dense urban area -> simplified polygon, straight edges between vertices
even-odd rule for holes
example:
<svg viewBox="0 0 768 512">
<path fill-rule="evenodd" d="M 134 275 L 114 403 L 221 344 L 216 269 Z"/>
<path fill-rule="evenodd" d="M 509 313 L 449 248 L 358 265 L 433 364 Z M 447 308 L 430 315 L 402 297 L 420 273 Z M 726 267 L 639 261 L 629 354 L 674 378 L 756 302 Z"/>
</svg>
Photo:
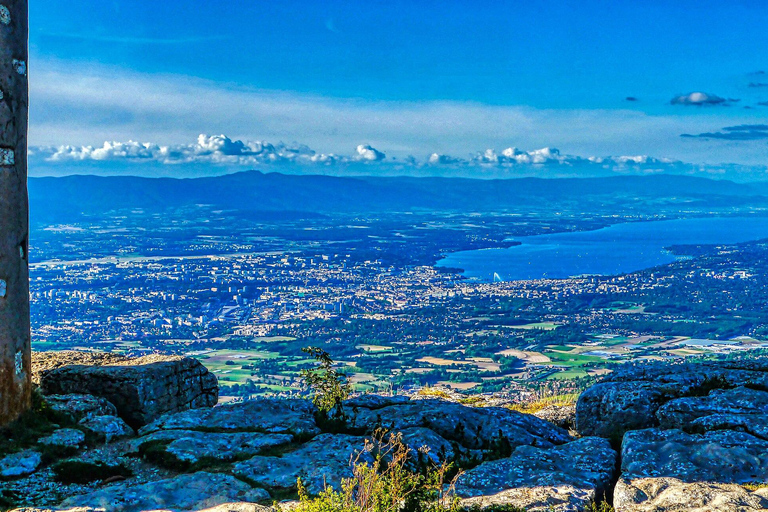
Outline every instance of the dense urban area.
<svg viewBox="0 0 768 512">
<path fill-rule="evenodd" d="M 136 354 L 154 352 L 194 355 L 217 374 L 225 399 L 265 393 L 304 393 L 299 372 L 313 363 L 300 349 L 309 345 L 324 348 L 344 369 L 358 390 L 407 390 L 440 384 L 473 393 L 502 393 L 512 398 L 540 390 L 578 391 L 618 364 L 642 359 L 734 354 L 768 347 L 768 243 L 669 248 L 682 258 L 673 263 L 628 274 L 501 282 L 465 278 L 460 270 L 435 266 L 440 256 L 459 250 L 512 246 L 511 237 L 554 232 L 597 229 L 615 223 L 703 215 L 701 210 L 648 209 L 585 215 L 564 210 L 475 214 L 425 212 L 378 215 L 309 215 L 298 213 L 230 213 L 201 206 L 156 213 L 137 209 L 59 223 L 47 221 L 33 224 L 31 256 L 31 288 L 34 346 L 38 349 L 96 349 Z M 713 212 L 721 215 L 746 212 L 734 208 Z"/>
</svg>

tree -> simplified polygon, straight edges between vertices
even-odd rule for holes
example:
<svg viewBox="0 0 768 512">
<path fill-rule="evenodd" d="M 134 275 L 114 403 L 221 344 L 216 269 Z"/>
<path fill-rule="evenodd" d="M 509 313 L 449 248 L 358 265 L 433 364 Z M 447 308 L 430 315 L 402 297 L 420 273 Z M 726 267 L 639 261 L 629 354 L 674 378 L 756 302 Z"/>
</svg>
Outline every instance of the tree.
<svg viewBox="0 0 768 512">
<path fill-rule="evenodd" d="M 312 401 L 322 413 L 327 413 L 340 406 L 342 401 L 349 397 L 351 390 L 351 385 L 347 380 L 346 375 L 334 368 L 334 362 L 328 353 L 317 347 L 306 347 L 301 350 L 312 356 L 318 363 L 315 368 L 302 370 L 301 375 L 305 382 L 313 391 Z"/>
</svg>

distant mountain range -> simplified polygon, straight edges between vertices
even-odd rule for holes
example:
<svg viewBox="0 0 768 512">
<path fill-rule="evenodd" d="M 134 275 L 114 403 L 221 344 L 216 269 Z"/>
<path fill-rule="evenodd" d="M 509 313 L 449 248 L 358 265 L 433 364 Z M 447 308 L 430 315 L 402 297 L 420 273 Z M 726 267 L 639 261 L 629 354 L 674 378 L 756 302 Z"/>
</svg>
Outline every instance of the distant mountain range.
<svg viewBox="0 0 768 512">
<path fill-rule="evenodd" d="M 68 219 L 80 215 L 98 215 L 121 209 L 140 209 L 155 211 L 188 205 L 205 204 L 226 210 L 272 212 L 281 211 L 365 213 L 433 210 L 471 212 L 518 210 L 522 207 L 555 206 L 559 204 L 614 202 L 623 198 L 634 201 L 660 201 L 722 206 L 747 203 L 768 205 L 768 183 L 741 184 L 729 181 L 672 175 L 628 176 L 592 178 L 562 178 L 556 179 L 528 178 L 493 180 L 454 178 L 370 177 L 337 177 L 314 175 L 295 175 L 249 171 L 215 177 L 185 179 L 128 177 L 104 177 L 87 175 L 29 178 L 29 189 L 32 220 Z"/>
</svg>

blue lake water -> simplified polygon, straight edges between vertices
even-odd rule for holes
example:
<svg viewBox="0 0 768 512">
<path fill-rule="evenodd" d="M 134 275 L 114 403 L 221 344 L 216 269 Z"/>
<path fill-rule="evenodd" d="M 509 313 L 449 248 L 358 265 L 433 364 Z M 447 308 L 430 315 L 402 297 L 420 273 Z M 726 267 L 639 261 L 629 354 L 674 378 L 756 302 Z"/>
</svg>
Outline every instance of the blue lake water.
<svg viewBox="0 0 768 512">
<path fill-rule="evenodd" d="M 436 265 L 464 269 L 467 277 L 491 281 L 495 272 L 503 280 L 517 280 L 551 278 L 563 278 L 584 274 L 611 275 L 635 271 L 675 261 L 676 257 L 664 249 L 668 246 L 686 244 L 730 244 L 768 238 L 768 218 L 751 217 L 718 218 L 717 217 L 678 220 L 622 223 L 599 230 L 541 235 L 515 238 L 522 244 L 505 249 L 492 249 L 465 251 L 454 253 L 439 261 Z"/>
</svg>

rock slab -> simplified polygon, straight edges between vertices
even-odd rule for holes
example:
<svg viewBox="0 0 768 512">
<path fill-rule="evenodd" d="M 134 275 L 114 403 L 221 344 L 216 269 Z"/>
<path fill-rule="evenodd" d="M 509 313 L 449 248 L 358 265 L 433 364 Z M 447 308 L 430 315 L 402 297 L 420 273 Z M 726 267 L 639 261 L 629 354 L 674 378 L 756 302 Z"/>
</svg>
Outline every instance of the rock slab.
<svg viewBox="0 0 768 512">
<path fill-rule="evenodd" d="M 199 510 L 229 503 L 246 501 L 246 497 L 252 489 L 249 485 L 229 475 L 218 473 L 200 472 L 196 473 L 180 475 L 173 478 L 137 485 L 133 483 L 118 484 L 105 487 L 89 494 L 72 497 L 61 503 L 60 507 L 89 507 L 106 509 L 111 512 L 139 512 L 151 510 L 162 510 L 185 511 Z"/>
<path fill-rule="evenodd" d="M 574 512 L 584 510 L 595 500 L 603 497 L 614 477 L 617 455 L 606 439 L 594 438 L 585 438 L 550 448 L 519 446 L 510 457 L 483 463 L 460 476 L 456 486 L 457 495 L 462 498 L 462 506 L 469 508 L 480 508 L 517 507 L 530 511 Z"/>
<path fill-rule="evenodd" d="M 135 429 L 147 424 L 164 414 L 202 407 L 212 407 L 218 400 L 218 380 L 198 360 L 177 356 L 147 356 L 139 358 L 128 358 L 112 354 L 100 356 L 85 353 L 66 351 L 35 353 L 35 377 L 39 381 L 42 392 L 47 395 L 84 394 L 100 397 L 114 404 L 120 417 L 130 426 Z"/>
<path fill-rule="evenodd" d="M 678 429 L 663 430 L 655 428 L 628 432 L 622 444 L 622 473 L 614 492 L 614 505 L 616 512 L 634 512 L 698 510 L 703 511 L 741 511 L 768 510 L 768 491 L 762 488 L 750 493 L 748 484 L 768 482 L 768 441 L 756 437 L 748 433 L 728 430 L 706 432 L 702 434 L 689 434 Z"/>
</svg>

